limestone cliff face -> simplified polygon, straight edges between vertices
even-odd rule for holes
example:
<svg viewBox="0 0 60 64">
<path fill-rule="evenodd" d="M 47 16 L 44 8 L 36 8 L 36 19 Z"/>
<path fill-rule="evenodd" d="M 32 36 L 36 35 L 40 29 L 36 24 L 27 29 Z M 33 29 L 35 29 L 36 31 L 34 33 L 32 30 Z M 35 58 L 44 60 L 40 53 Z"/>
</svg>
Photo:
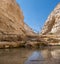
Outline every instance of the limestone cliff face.
<svg viewBox="0 0 60 64">
<path fill-rule="evenodd" d="M 33 36 L 37 34 L 31 29 L 33 28 L 30 28 L 25 22 L 24 26 L 25 32 L 27 36 L 30 36 L 28 35 Z"/>
<path fill-rule="evenodd" d="M 44 26 L 41 33 L 44 34 L 53 34 L 57 35 L 55 34 L 59 35 L 60 33 L 60 3 L 59 3 L 49 16 L 46 21 L 45 25 Z"/>
<path fill-rule="evenodd" d="M 23 23 L 24 17 L 21 10 L 19 6 L 16 2 L 15 0 L 0 0 L 0 34 L 15 34 L 24 35 L 22 36 L 26 35 L 24 33 L 24 21 Z"/>
</svg>

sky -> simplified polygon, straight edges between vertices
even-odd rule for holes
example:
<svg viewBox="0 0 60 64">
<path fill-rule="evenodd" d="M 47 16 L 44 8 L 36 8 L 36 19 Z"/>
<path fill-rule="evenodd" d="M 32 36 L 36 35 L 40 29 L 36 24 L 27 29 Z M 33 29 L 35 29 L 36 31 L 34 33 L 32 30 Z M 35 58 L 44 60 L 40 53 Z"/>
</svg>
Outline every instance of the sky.
<svg viewBox="0 0 60 64">
<path fill-rule="evenodd" d="M 35 32 L 39 33 L 44 25 L 45 22 L 47 18 L 52 11 L 60 1 L 60 0 L 16 0 L 20 7 L 23 13 L 24 17 L 24 22 L 30 26 L 28 27 L 31 27 Z"/>
</svg>

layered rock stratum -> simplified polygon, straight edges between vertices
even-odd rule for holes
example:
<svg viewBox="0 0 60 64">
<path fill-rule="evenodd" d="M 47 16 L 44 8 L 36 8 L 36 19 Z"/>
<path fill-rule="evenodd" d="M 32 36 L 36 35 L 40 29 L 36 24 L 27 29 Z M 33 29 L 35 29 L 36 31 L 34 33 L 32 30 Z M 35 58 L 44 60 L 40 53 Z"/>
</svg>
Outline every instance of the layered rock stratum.
<svg viewBox="0 0 60 64">
<path fill-rule="evenodd" d="M 41 33 L 42 36 L 45 40 L 46 42 L 47 40 L 48 44 L 53 45 L 60 45 L 60 2 L 51 13 L 48 17 L 42 30 Z"/>
<path fill-rule="evenodd" d="M 59 43 L 58 45 L 60 45 L 60 40 L 60 36 L 58 36 L 56 35 L 60 35 L 60 3 L 59 3 L 49 16 L 48 19 L 47 19 L 45 24 L 42 30 L 41 35 L 40 37 L 39 34 L 34 33 L 32 29 L 25 23 L 24 22 L 24 17 L 21 9 L 17 3 L 16 4 L 16 0 L 0 0 L 0 48 L 6 48 L 13 47 L 28 46 L 34 46 L 32 47 L 36 46 L 40 46 L 40 44 L 44 44 L 55 43 L 55 44 Z"/>
<path fill-rule="evenodd" d="M 58 35 L 60 34 L 60 2 L 56 7 L 51 13 L 48 17 L 43 28 L 41 33 L 45 35 L 47 34 L 51 34 Z"/>
<path fill-rule="evenodd" d="M 21 44 L 25 43 L 26 40 L 26 36 L 28 33 L 29 32 L 29 36 L 31 33 L 33 34 L 33 31 L 24 23 L 24 17 L 21 9 L 18 4 L 16 3 L 16 0 L 0 0 L 0 48 L 2 48 L 5 47 L 8 48 L 8 47 L 17 47 L 20 46 Z M 27 32 L 27 31 L 29 31 Z"/>
<path fill-rule="evenodd" d="M 37 34 L 32 30 L 34 29 L 30 28 L 25 22 L 24 26 L 25 32 L 27 36 L 30 36 L 28 35 L 33 36 Z"/>
<path fill-rule="evenodd" d="M 0 0 L 0 34 L 15 34 L 24 35 L 24 23 L 23 20 L 24 22 L 24 17 L 20 8 L 16 2 L 15 0 Z M 22 28 L 23 28 L 23 29 L 22 30 Z"/>
</svg>

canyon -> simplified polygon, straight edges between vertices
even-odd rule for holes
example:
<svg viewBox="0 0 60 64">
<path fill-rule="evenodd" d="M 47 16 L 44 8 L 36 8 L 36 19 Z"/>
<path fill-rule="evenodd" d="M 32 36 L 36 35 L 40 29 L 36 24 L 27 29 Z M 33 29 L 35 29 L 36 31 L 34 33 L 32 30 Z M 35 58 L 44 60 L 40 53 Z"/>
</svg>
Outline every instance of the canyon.
<svg viewBox="0 0 60 64">
<path fill-rule="evenodd" d="M 48 17 L 42 30 L 40 34 L 40 35 L 36 33 L 32 30 L 33 29 L 29 27 L 24 21 L 24 16 L 22 11 L 20 7 L 16 2 L 16 0 L 0 0 L 0 48 L 5 48 L 20 47 L 30 46 L 34 47 L 42 45 L 60 45 L 60 2 L 56 7 L 51 13 Z"/>
</svg>

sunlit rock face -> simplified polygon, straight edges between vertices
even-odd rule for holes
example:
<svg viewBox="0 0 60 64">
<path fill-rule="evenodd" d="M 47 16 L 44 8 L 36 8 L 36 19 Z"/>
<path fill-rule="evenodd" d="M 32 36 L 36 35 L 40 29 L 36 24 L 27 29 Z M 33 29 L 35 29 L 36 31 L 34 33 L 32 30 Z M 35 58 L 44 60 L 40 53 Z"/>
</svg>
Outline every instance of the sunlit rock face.
<svg viewBox="0 0 60 64">
<path fill-rule="evenodd" d="M 27 36 L 30 36 L 28 35 L 33 36 L 37 34 L 31 29 L 33 28 L 30 28 L 25 22 L 24 26 L 25 32 Z"/>
<path fill-rule="evenodd" d="M 24 38 L 26 37 L 25 33 L 24 24 L 23 20 L 24 22 L 24 17 L 22 12 L 19 6 L 16 2 L 15 0 L 0 0 L 0 48 L 4 48 L 15 47 L 19 47 L 22 42 L 20 41 L 24 41 Z M 18 41 L 20 42 L 17 42 Z"/>
<path fill-rule="evenodd" d="M 0 0 L 0 34 L 15 34 L 24 35 L 22 36 L 26 35 L 24 33 L 24 21 L 23 23 L 24 18 L 23 14 L 19 6 L 16 2 L 15 0 Z"/>
<path fill-rule="evenodd" d="M 27 36 L 25 35 L 30 34 L 28 35 L 34 34 L 33 30 L 28 26 L 24 23 L 24 17 L 22 12 L 19 6 L 16 2 L 16 0 L 0 0 L 0 48 L 5 48 L 14 47 L 18 47 L 23 44 L 24 44 L 27 38 L 26 39 Z"/>
<path fill-rule="evenodd" d="M 50 33 L 53 34 L 57 35 L 55 34 L 59 35 L 60 33 L 60 2 L 56 7 L 51 13 L 48 17 L 42 30 L 41 34 L 45 34 L 43 35 L 48 34 Z"/>
<path fill-rule="evenodd" d="M 60 50 L 54 50 L 50 52 L 52 53 L 51 54 L 53 58 L 58 59 L 60 58 L 59 54 L 60 56 Z"/>
</svg>

